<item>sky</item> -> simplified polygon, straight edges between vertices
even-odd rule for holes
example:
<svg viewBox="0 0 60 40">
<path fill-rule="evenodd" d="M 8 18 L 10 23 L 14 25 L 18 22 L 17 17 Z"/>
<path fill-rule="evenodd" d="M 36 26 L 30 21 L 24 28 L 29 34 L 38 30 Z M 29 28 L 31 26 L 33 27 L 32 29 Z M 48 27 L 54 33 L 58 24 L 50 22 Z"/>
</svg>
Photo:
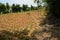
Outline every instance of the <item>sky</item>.
<svg viewBox="0 0 60 40">
<path fill-rule="evenodd" d="M 28 6 L 33 5 L 33 6 L 37 6 L 37 4 L 33 2 L 35 1 L 33 0 L 0 0 L 0 2 L 5 4 L 8 3 L 10 4 L 8 5 L 16 4 L 20 4 L 22 7 L 23 4 L 27 4 Z"/>
</svg>

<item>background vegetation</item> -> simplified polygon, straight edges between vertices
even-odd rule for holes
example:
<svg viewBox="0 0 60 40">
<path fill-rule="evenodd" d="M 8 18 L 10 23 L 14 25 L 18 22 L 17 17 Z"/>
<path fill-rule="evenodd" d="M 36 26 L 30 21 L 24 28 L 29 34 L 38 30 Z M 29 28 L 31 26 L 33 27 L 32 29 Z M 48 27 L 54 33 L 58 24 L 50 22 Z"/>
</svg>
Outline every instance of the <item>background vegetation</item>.
<svg viewBox="0 0 60 40">
<path fill-rule="evenodd" d="M 21 6 L 17 4 L 8 5 L 10 4 L 8 3 L 5 4 L 7 5 L 0 3 L 0 14 L 4 14 L 13 12 L 17 12 L 28 11 L 34 10 L 38 10 L 38 6 L 36 7 L 32 5 L 31 6 L 30 8 L 29 6 L 24 4 Z M 41 7 L 40 5 L 39 7 Z"/>
</svg>

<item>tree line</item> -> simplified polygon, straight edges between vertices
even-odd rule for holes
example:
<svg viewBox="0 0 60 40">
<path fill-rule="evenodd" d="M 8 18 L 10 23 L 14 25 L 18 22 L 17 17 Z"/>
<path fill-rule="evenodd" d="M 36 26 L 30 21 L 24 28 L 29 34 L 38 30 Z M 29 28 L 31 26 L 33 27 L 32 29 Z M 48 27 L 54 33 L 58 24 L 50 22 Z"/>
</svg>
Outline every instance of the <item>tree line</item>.
<svg viewBox="0 0 60 40">
<path fill-rule="evenodd" d="M 27 11 L 34 10 L 38 10 L 38 7 L 36 7 L 32 5 L 31 6 L 30 8 L 28 5 L 23 4 L 22 7 L 20 5 L 16 4 L 9 5 L 9 3 L 6 3 L 6 5 L 1 3 L 0 4 L 0 14 L 4 13 L 2 14 L 4 14 L 12 12 L 18 12 Z"/>
</svg>

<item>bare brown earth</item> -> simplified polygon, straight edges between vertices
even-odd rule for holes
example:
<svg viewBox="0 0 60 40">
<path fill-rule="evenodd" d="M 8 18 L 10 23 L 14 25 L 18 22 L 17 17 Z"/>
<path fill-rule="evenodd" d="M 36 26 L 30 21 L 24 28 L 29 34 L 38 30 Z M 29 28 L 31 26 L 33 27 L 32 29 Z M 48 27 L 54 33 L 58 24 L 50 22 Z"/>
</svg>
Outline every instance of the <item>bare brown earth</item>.
<svg viewBox="0 0 60 40">
<path fill-rule="evenodd" d="M 37 32 L 42 30 L 45 29 L 50 30 L 47 28 L 42 27 L 38 24 L 41 24 L 46 17 L 46 15 L 45 17 L 46 13 L 44 9 L 40 10 L 38 10 L 25 12 L 22 12 L 18 13 L 20 12 L 16 13 L 4 14 L 0 15 L 0 30 L 6 30 L 12 32 L 17 31 L 15 30 L 21 31 L 25 29 L 26 28 L 28 28 L 26 29 L 30 31 L 28 35 L 29 37 L 34 31 L 38 31 Z M 49 37 L 51 37 L 51 33 L 47 32 L 42 33 L 44 32 L 39 32 L 41 33 L 37 33 L 35 36 L 40 40 L 43 40 L 44 38 L 48 38 L 44 40 L 49 40 L 48 36 Z M 51 39 L 54 40 L 55 40 L 55 38 Z M 47 26 L 49 26 L 48 24 Z"/>
<path fill-rule="evenodd" d="M 45 18 L 44 14 L 45 15 L 44 9 L 43 11 L 38 10 L 40 11 L 32 11 L 26 12 L 16 13 L 8 14 L 4 14 L 0 15 L 0 30 L 6 30 L 10 31 L 19 30 L 19 31 L 22 30 L 27 27 L 28 28 L 29 26 L 32 30 L 32 28 L 37 28 L 39 25 L 39 21 L 41 21 Z"/>
<path fill-rule="evenodd" d="M 35 35 L 39 40 L 49 40 L 49 39 L 51 40 L 57 40 L 57 38 L 56 37 L 53 37 L 51 38 L 51 32 L 44 32 L 45 30 L 44 29 L 49 30 L 50 28 L 48 28 L 49 26 L 52 27 L 52 25 L 45 24 L 46 25 L 46 27 L 43 26 L 43 27 L 38 24 L 41 24 L 46 17 L 45 15 L 46 15 L 46 13 L 44 9 L 41 10 L 29 11 L 28 12 L 18 12 L 18 13 L 2 14 L 2 15 L 0 15 L 0 30 L 7 30 L 7 31 L 13 32 L 17 30 L 19 31 L 21 31 L 27 28 L 27 30 L 29 30 L 29 33 L 28 36 L 30 36 L 35 31 L 38 33 Z M 51 38 L 51 39 L 50 38 Z"/>
</svg>

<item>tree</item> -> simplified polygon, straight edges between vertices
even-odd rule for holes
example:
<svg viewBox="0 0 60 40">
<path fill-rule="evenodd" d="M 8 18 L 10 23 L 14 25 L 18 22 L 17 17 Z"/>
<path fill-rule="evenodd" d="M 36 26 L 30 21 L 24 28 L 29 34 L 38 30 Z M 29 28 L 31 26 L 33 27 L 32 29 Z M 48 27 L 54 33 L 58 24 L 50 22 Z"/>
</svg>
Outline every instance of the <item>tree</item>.
<svg viewBox="0 0 60 40">
<path fill-rule="evenodd" d="M 20 12 L 21 10 L 21 9 L 20 5 L 16 4 L 18 5 L 13 4 L 12 7 L 12 12 Z"/>
<path fill-rule="evenodd" d="M 5 5 L 1 3 L 0 4 L 0 14 L 3 13 L 5 13 L 6 9 Z"/>
<path fill-rule="evenodd" d="M 38 6 L 40 5 L 40 1 L 38 0 L 34 0 L 35 4 L 36 2 Z"/>
<path fill-rule="evenodd" d="M 41 7 L 42 2 L 43 4 L 42 0 L 34 0 L 34 3 L 37 3 L 38 8 Z"/>
<path fill-rule="evenodd" d="M 31 5 L 31 10 L 37 10 L 38 8 Z"/>
<path fill-rule="evenodd" d="M 34 10 L 34 8 L 31 4 L 31 10 Z"/>
<path fill-rule="evenodd" d="M 10 8 L 9 4 L 7 2 L 6 4 L 6 12 L 9 12 Z"/>
<path fill-rule="evenodd" d="M 28 9 L 28 5 L 24 5 L 23 3 L 23 9 L 22 7 L 23 11 L 27 11 Z"/>
<path fill-rule="evenodd" d="M 16 5 L 16 12 L 20 12 L 21 10 L 21 9 L 20 5 Z"/>
<path fill-rule="evenodd" d="M 12 6 L 12 12 L 16 12 L 16 5 L 14 3 Z"/>
<path fill-rule="evenodd" d="M 60 4 L 59 6 L 60 2 L 59 0 L 44 0 L 48 3 L 49 11 L 46 19 L 49 21 L 49 24 L 55 24 L 53 25 L 57 24 L 58 26 L 57 22 L 58 24 L 60 19 Z M 59 24 L 59 25 L 60 25 L 60 24 Z"/>
<path fill-rule="evenodd" d="M 49 7 L 50 7 L 49 11 L 57 17 L 59 17 L 60 15 L 60 4 L 59 6 L 60 2 L 59 0 L 51 0 L 53 1 L 48 1 Z"/>
<path fill-rule="evenodd" d="M 42 1 L 47 3 L 48 5 L 49 10 L 48 11 L 50 12 L 46 13 L 49 15 L 47 15 L 47 19 L 49 22 L 49 24 L 55 24 L 55 23 L 59 21 L 56 21 L 60 19 L 59 15 L 60 17 L 60 4 L 59 6 L 60 2 L 59 0 L 42 0 Z M 34 0 L 37 1 L 39 0 Z"/>
</svg>

